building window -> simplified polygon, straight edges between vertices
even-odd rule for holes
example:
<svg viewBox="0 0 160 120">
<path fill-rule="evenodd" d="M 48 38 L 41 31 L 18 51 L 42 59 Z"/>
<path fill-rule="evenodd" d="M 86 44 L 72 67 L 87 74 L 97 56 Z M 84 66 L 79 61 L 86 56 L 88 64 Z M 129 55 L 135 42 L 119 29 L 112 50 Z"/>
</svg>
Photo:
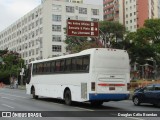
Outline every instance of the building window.
<svg viewBox="0 0 160 120">
<path fill-rule="evenodd" d="M 61 31 L 61 25 L 52 25 L 52 31 L 62 32 Z"/>
<path fill-rule="evenodd" d="M 97 18 L 91 18 L 91 21 L 99 21 L 99 19 Z"/>
<path fill-rule="evenodd" d="M 66 6 L 66 12 L 73 13 L 74 13 L 74 7 L 72 6 Z"/>
<path fill-rule="evenodd" d="M 99 10 L 97 9 L 92 9 L 92 15 L 99 15 Z"/>
<path fill-rule="evenodd" d="M 41 26 L 40 30 L 40 34 L 44 33 L 43 32 L 43 28 Z"/>
<path fill-rule="evenodd" d="M 52 45 L 52 51 L 55 52 L 61 52 L 61 45 Z"/>
<path fill-rule="evenodd" d="M 52 15 L 52 20 L 55 21 L 61 21 L 61 15 Z"/>
<path fill-rule="evenodd" d="M 55 12 L 61 12 L 62 10 L 62 6 L 60 5 L 53 4 L 52 6 L 53 8 L 51 9 Z"/>
<path fill-rule="evenodd" d="M 40 18 L 40 24 L 42 24 L 43 20 L 42 22 L 42 18 Z"/>
<path fill-rule="evenodd" d="M 87 8 L 85 8 L 79 7 L 79 14 L 87 14 Z"/>
<path fill-rule="evenodd" d="M 52 37 L 52 41 L 55 42 L 61 42 L 61 35 L 53 35 Z"/>
</svg>

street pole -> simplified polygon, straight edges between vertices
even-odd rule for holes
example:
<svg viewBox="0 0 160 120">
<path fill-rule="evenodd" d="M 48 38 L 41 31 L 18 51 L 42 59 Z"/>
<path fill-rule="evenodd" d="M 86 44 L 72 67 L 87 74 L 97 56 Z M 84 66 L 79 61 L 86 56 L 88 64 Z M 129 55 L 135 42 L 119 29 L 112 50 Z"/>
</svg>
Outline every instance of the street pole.
<svg viewBox="0 0 160 120">
<path fill-rule="evenodd" d="M 23 86 L 23 75 L 21 73 L 21 86 Z"/>
<path fill-rule="evenodd" d="M 23 86 L 23 80 L 24 68 L 22 68 L 22 62 L 21 64 L 21 73 L 20 71 L 21 78 L 20 85 Z"/>
</svg>

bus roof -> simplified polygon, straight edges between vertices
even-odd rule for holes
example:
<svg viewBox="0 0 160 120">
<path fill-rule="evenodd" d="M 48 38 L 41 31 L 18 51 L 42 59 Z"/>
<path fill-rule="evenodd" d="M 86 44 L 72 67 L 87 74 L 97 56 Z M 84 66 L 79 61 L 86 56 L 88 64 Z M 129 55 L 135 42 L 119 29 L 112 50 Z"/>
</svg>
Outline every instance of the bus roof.
<svg viewBox="0 0 160 120">
<path fill-rule="evenodd" d="M 118 49 L 106 48 L 90 48 L 92 49 L 87 49 L 82 51 L 78 53 L 70 54 L 56 57 L 46 59 L 38 60 L 31 62 L 32 63 L 36 63 L 43 62 L 47 61 L 60 59 L 65 58 L 78 56 L 82 55 L 86 55 L 94 53 L 95 50 L 104 50 L 112 52 L 112 51 L 116 52 L 114 51 L 121 52 L 126 52 L 128 51 Z"/>
</svg>

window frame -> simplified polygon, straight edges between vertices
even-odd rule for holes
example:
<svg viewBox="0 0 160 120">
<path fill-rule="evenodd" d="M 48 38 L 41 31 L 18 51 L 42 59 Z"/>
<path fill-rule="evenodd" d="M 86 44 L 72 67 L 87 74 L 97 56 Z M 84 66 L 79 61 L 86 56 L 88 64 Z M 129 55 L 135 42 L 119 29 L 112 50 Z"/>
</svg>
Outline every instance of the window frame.
<svg viewBox="0 0 160 120">
<path fill-rule="evenodd" d="M 33 69 L 32 73 L 33 77 L 35 75 L 39 75 L 54 74 L 66 74 L 81 73 L 89 73 L 90 69 L 89 70 L 90 66 L 90 54 L 86 54 L 88 55 L 83 55 L 79 56 L 71 57 L 59 59 L 47 61 L 37 63 L 33 63 Z M 77 64 L 77 60 L 81 58 L 82 59 L 81 64 L 81 69 L 76 69 L 78 68 Z M 70 63 L 68 67 L 69 69 L 66 70 L 66 66 L 67 60 L 70 60 Z M 88 60 L 87 64 L 84 64 L 84 61 L 86 57 L 89 61 Z M 57 64 L 56 66 L 57 62 L 59 65 L 59 70 L 56 68 Z M 75 63 L 74 68 L 73 70 L 73 59 Z M 61 66 L 62 64 L 63 61 L 63 67 Z M 87 66 L 87 70 L 86 68 Z"/>
</svg>

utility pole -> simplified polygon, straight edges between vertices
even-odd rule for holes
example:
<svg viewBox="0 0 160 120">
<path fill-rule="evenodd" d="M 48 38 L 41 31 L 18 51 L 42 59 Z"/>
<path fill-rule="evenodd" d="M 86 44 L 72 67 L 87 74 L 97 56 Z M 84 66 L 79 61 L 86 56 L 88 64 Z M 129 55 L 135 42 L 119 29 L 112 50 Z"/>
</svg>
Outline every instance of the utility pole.
<svg viewBox="0 0 160 120">
<path fill-rule="evenodd" d="M 23 83 L 23 78 L 24 72 L 24 68 L 22 68 L 22 62 L 21 64 L 21 70 L 20 74 L 21 78 L 20 84 L 22 87 Z"/>
</svg>

